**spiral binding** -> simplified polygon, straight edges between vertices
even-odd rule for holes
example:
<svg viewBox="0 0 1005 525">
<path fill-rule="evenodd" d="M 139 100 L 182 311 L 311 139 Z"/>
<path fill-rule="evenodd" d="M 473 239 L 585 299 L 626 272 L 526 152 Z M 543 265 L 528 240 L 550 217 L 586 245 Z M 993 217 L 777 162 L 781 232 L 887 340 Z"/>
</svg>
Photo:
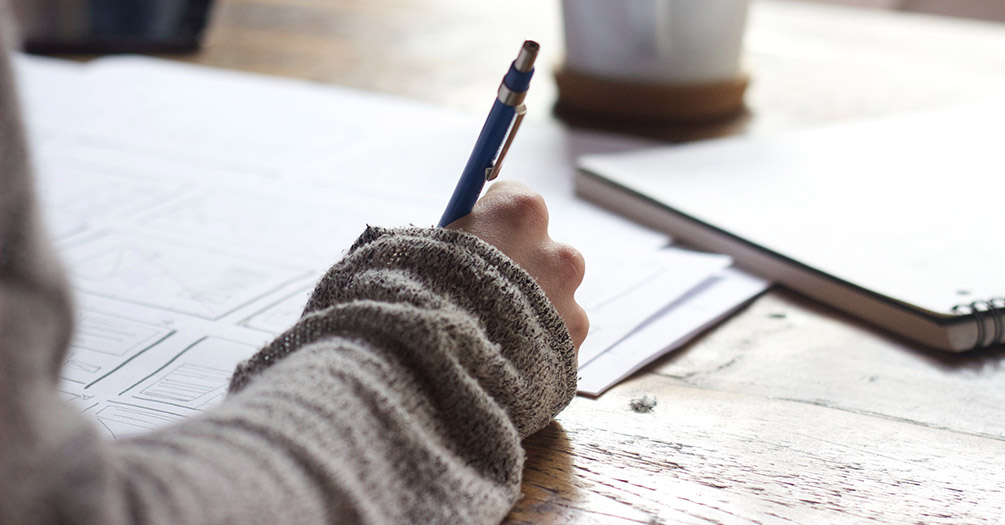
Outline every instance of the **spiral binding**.
<svg viewBox="0 0 1005 525">
<path fill-rule="evenodd" d="M 954 314 L 963 315 L 974 315 L 977 327 L 977 335 L 976 342 L 972 350 L 978 349 L 998 344 L 1005 343 L 1005 305 L 1005 297 L 995 297 L 988 300 L 979 300 L 953 306 L 951 310 Z M 989 342 L 984 343 L 987 333 L 985 322 L 986 316 L 991 318 L 993 326 L 993 333 Z"/>
</svg>

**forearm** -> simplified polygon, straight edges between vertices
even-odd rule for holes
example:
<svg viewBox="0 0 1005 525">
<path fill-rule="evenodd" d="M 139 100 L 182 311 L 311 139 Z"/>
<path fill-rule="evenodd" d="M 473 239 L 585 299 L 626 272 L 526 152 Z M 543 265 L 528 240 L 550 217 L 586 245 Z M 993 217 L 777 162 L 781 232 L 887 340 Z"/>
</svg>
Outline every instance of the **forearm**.
<svg viewBox="0 0 1005 525">
<path fill-rule="evenodd" d="M 122 479 L 129 485 L 145 523 L 194 523 L 224 521 L 255 523 L 498 523 L 518 495 L 522 453 L 514 429 L 501 410 L 458 406 L 445 416 L 437 401 L 422 393 L 422 376 L 374 353 L 372 346 L 342 339 L 326 339 L 303 348 L 262 374 L 260 378 L 205 417 L 122 444 L 115 451 L 122 467 Z M 470 422 L 459 429 L 452 417 L 464 417 Z"/>
<path fill-rule="evenodd" d="M 504 256 L 471 237 L 450 232 L 371 230 L 320 283 L 302 320 L 238 371 L 232 396 L 209 415 L 126 443 L 117 450 L 122 476 L 152 522 L 178 518 L 197 523 L 227 515 L 251 521 L 346 522 L 425 522 L 490 523 L 500 521 L 518 496 L 523 457 L 519 439 L 546 424 L 574 395 L 575 361 L 566 330 L 531 279 Z"/>
</svg>

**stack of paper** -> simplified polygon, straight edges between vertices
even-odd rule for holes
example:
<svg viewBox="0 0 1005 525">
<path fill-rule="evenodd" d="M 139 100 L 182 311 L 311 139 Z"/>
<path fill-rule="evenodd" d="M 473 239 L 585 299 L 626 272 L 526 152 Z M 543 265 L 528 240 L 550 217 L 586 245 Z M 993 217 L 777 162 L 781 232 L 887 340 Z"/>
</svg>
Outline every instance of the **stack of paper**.
<svg viewBox="0 0 1005 525">
<path fill-rule="evenodd" d="M 481 119 L 382 96 L 281 79 L 226 72 L 143 58 L 104 59 L 83 65 L 18 56 L 21 87 L 39 167 L 39 189 L 48 224 L 69 267 L 79 307 L 78 330 L 64 369 L 62 390 L 114 436 L 128 435 L 192 415 L 222 398 L 233 366 L 295 322 L 315 281 L 367 225 L 431 225 L 438 219 L 481 125 Z M 728 269 L 730 258 L 667 247 L 667 238 L 575 198 L 572 189 L 573 159 L 579 154 L 639 146 L 623 139 L 570 132 L 546 121 L 527 121 L 511 151 L 502 177 L 522 181 L 544 195 L 551 211 L 551 235 L 582 250 L 589 266 L 578 296 L 591 318 L 591 333 L 581 351 L 581 391 L 594 395 L 679 344 L 762 291 L 766 284 Z"/>
</svg>

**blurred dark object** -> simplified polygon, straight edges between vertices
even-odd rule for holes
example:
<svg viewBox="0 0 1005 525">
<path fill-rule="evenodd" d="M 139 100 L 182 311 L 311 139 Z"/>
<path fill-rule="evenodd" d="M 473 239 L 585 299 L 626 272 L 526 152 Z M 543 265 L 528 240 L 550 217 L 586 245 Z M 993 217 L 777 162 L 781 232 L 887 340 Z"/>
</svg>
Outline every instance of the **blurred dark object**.
<svg viewBox="0 0 1005 525">
<path fill-rule="evenodd" d="M 199 49 L 202 34 L 206 26 L 212 0 L 14 0 L 15 12 L 20 22 L 24 50 L 29 53 L 56 54 L 149 53 L 189 52 Z"/>
</svg>

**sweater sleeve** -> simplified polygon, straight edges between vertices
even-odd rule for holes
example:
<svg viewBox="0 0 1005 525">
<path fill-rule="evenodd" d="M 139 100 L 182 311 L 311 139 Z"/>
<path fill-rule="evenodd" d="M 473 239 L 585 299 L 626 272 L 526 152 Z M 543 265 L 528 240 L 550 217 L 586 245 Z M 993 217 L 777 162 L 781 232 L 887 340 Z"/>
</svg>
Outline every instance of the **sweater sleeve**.
<svg viewBox="0 0 1005 525">
<path fill-rule="evenodd" d="M 575 355 L 563 322 L 530 276 L 497 250 L 469 234 L 440 230 L 370 228 L 318 285 L 300 322 L 236 370 L 229 398 L 213 412 L 161 432 L 117 444 L 111 451 L 134 514 L 152 522 L 228 521 L 322 523 L 495 523 L 502 519 L 519 496 L 523 456 L 520 439 L 542 428 L 570 401 L 575 391 Z"/>
<path fill-rule="evenodd" d="M 202 415 L 139 437 L 113 442 L 100 439 L 89 421 L 57 398 L 57 369 L 65 354 L 72 318 L 64 277 L 40 230 L 7 59 L 0 54 L 0 303 L 0 519 L 0 523 L 492 523 L 500 521 L 518 497 L 523 461 L 520 439 L 541 428 L 570 401 L 575 391 L 575 354 L 564 323 L 531 277 L 500 252 L 472 235 L 445 230 L 369 228 L 345 256 L 321 279 L 300 322 L 236 370 L 228 399 Z"/>
</svg>

